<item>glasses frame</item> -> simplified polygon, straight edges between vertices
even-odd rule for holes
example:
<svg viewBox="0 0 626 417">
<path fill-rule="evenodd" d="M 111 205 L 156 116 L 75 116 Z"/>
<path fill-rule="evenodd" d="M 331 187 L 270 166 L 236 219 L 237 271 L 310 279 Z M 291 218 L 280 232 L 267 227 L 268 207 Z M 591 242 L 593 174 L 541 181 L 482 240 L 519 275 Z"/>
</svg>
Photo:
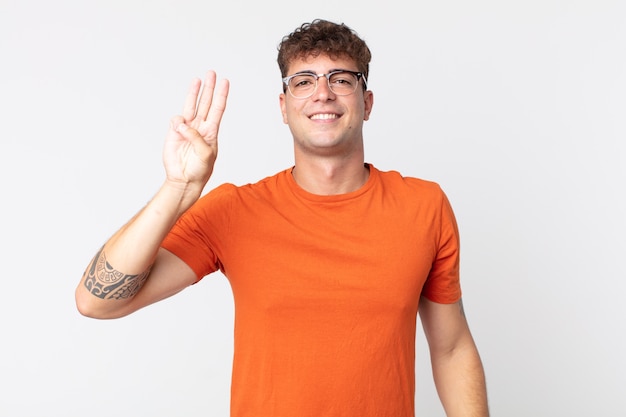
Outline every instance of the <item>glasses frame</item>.
<svg viewBox="0 0 626 417">
<path fill-rule="evenodd" d="M 337 69 L 324 74 L 317 74 L 312 71 L 303 71 L 281 78 L 284 84 L 284 88 L 289 91 L 291 96 L 297 99 L 307 99 L 314 95 L 317 90 L 319 78 L 323 77 L 326 78 L 329 90 L 334 94 L 340 96 L 346 96 L 352 94 L 357 90 L 359 82 L 362 78 L 363 82 L 363 89 L 366 90 L 367 86 L 367 80 L 365 76 L 362 72 L 352 71 L 353 70 Z M 349 73 L 353 75 L 357 78 L 357 82 L 353 91 L 346 94 L 337 94 L 332 88 L 330 82 L 330 77 L 338 73 Z M 310 75 L 315 78 L 315 85 L 312 91 L 309 95 L 300 97 L 294 95 L 294 94 L 289 87 L 290 82 L 295 76 Z"/>
</svg>

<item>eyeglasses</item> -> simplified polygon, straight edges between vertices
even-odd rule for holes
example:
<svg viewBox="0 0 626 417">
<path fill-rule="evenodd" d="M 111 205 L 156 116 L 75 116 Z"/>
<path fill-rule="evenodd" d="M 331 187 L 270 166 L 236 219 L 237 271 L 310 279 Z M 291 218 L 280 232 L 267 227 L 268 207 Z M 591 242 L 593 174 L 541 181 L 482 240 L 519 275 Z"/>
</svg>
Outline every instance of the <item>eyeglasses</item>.
<svg viewBox="0 0 626 417">
<path fill-rule="evenodd" d="M 290 93 L 294 98 L 303 99 L 311 97 L 317 89 L 318 81 L 319 77 L 325 77 L 328 83 L 328 87 L 335 95 L 344 96 L 349 95 L 355 92 L 358 86 L 360 79 L 363 79 L 364 88 L 366 89 L 367 81 L 363 73 L 347 70 L 338 70 L 323 74 L 316 74 L 310 71 L 300 72 L 286 77 L 282 79 Z"/>
</svg>

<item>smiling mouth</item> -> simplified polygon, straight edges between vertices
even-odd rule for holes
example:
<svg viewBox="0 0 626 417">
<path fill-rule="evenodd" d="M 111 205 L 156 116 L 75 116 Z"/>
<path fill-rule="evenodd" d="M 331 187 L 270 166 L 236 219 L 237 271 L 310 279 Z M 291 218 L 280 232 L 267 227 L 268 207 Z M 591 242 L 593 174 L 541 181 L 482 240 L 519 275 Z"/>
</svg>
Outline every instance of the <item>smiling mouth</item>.
<svg viewBox="0 0 626 417">
<path fill-rule="evenodd" d="M 324 120 L 337 119 L 339 116 L 336 114 L 315 114 L 309 117 L 312 120 Z"/>
</svg>

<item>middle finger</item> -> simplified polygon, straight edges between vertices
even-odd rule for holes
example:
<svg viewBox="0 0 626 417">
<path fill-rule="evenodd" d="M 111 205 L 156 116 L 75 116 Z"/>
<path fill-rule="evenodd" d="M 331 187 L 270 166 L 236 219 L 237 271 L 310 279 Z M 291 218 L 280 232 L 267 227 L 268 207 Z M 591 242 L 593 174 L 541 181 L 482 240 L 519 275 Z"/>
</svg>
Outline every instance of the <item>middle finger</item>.
<svg viewBox="0 0 626 417">
<path fill-rule="evenodd" d="M 208 71 L 205 79 L 197 106 L 196 117 L 199 121 L 205 121 L 210 109 L 213 97 L 215 87 L 216 79 L 216 73 L 213 71 Z"/>
</svg>

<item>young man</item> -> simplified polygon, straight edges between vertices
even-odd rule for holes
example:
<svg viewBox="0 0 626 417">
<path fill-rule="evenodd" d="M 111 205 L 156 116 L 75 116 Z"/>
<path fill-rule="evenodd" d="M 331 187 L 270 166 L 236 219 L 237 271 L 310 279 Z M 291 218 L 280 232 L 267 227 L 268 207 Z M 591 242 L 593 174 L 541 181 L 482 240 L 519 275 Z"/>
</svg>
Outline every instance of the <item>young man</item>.
<svg viewBox="0 0 626 417">
<path fill-rule="evenodd" d="M 173 117 L 164 148 L 165 181 L 151 202 L 113 236 L 93 258 L 75 292 L 79 312 L 94 318 L 118 318 L 178 292 L 218 269 L 230 280 L 235 302 L 235 349 L 232 384 L 231 415 L 236 416 L 270 417 L 370 416 L 408 417 L 414 415 L 415 328 L 418 310 L 429 345 L 436 387 L 448 416 L 488 416 L 483 368 L 463 312 L 459 279 L 459 238 L 452 209 L 438 184 L 381 171 L 364 161 L 362 128 L 373 107 L 373 94 L 366 87 L 371 52 L 363 41 L 347 26 L 319 20 L 301 26 L 281 41 L 278 58 L 285 88 L 280 97 L 280 110 L 293 135 L 295 166 L 256 183 L 239 187 L 225 183 L 200 198 L 216 160 L 218 130 L 228 94 L 228 81 L 216 82 L 216 73 L 208 72 L 201 94 L 199 79 L 194 82 L 181 116 Z"/>
</svg>

